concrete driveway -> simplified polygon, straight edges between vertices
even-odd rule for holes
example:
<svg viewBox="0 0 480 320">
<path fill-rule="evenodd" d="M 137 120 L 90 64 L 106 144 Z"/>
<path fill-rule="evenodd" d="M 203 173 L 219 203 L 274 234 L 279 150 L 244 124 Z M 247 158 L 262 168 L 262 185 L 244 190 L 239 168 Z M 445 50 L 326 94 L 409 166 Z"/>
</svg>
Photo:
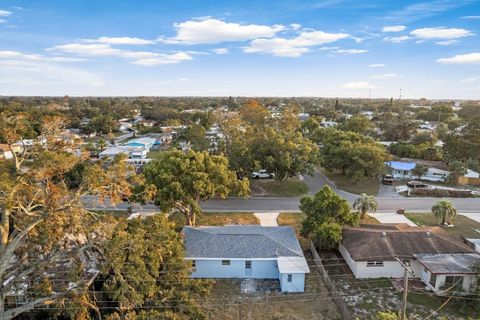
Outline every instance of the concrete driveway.
<svg viewBox="0 0 480 320">
<path fill-rule="evenodd" d="M 383 223 L 405 223 L 409 225 L 410 226 L 416 226 L 416 224 L 404 216 L 405 215 L 394 213 L 375 213 L 370 215 L 375 218 L 380 222 Z"/>
</svg>

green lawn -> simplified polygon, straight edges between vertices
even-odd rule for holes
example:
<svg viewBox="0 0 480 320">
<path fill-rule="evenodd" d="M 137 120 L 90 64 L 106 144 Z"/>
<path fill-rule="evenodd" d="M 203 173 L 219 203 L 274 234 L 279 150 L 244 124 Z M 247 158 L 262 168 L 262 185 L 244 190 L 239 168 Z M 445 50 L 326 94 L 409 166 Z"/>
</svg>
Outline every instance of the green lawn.
<svg viewBox="0 0 480 320">
<path fill-rule="evenodd" d="M 362 179 L 355 183 L 354 179 L 346 176 L 335 173 L 327 172 L 323 170 L 322 171 L 328 178 L 330 180 L 339 188 L 345 191 L 356 194 L 360 194 L 365 193 L 371 195 L 376 195 L 379 190 L 379 182 L 377 178 L 371 179 Z"/>
<path fill-rule="evenodd" d="M 150 151 L 147 155 L 147 159 L 148 158 L 155 160 L 158 160 L 160 157 L 163 151 L 157 150 L 152 150 L 154 151 Z"/>
<path fill-rule="evenodd" d="M 446 233 L 456 236 L 460 236 L 476 238 L 480 236 L 474 229 L 480 229 L 480 223 L 462 215 L 457 215 L 453 220 L 454 227 L 446 227 L 442 228 Z M 436 218 L 433 214 L 429 213 L 405 213 L 406 217 L 415 223 L 420 226 L 439 226 Z"/>
<path fill-rule="evenodd" d="M 292 178 L 282 182 L 278 182 L 272 179 L 268 179 L 250 180 L 250 186 L 253 196 L 266 196 L 289 197 L 302 196 L 308 192 L 308 186 L 303 182 L 298 180 L 298 178 Z"/>
<path fill-rule="evenodd" d="M 220 212 L 210 213 L 206 212 L 199 215 L 197 215 L 196 224 L 198 226 L 221 226 L 231 224 L 249 225 L 259 224 L 258 218 L 253 215 L 253 213 L 246 212 L 244 213 L 238 213 Z M 180 228 L 185 225 L 185 220 L 184 216 L 180 213 L 177 212 L 169 216 L 169 220 L 173 221 Z"/>
</svg>

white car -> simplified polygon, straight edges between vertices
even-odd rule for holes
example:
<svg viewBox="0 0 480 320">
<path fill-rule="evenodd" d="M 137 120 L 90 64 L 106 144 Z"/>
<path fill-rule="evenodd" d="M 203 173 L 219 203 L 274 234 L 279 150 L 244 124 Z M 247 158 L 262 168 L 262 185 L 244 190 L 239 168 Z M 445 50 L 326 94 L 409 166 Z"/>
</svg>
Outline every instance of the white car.
<svg viewBox="0 0 480 320">
<path fill-rule="evenodd" d="M 257 172 L 252 172 L 251 177 L 254 179 L 263 179 L 276 177 L 274 173 L 270 173 L 265 170 L 262 169 Z"/>
</svg>

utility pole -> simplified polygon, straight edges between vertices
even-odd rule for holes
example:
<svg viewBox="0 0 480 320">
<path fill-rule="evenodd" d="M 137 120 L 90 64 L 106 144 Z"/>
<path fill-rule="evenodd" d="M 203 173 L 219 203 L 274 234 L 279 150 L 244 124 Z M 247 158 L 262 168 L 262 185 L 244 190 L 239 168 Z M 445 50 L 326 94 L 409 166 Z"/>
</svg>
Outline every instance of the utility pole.
<svg viewBox="0 0 480 320">
<path fill-rule="evenodd" d="M 410 273 L 413 277 L 414 276 L 414 272 L 406 265 L 405 265 L 403 261 L 397 257 L 394 258 L 401 264 L 401 265 L 404 269 L 404 288 L 403 295 L 402 308 L 400 311 L 400 319 L 403 320 L 407 320 L 407 308 L 408 288 L 408 278 Z"/>
<path fill-rule="evenodd" d="M 399 100 L 403 99 L 402 98 L 402 90 L 404 89 L 400 89 L 399 92 Z"/>
</svg>

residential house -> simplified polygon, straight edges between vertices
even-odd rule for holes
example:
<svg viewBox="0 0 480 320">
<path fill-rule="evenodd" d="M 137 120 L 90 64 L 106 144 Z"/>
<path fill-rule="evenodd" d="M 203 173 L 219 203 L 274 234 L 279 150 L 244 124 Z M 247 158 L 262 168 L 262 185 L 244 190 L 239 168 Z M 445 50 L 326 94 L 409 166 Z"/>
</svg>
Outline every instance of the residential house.
<svg viewBox="0 0 480 320">
<path fill-rule="evenodd" d="M 339 251 L 349 266 L 356 278 L 402 278 L 404 274 L 404 268 L 396 258 L 400 259 L 414 272 L 414 277 L 423 281 L 429 289 L 440 294 L 445 285 L 451 282 L 450 276 L 456 277 L 456 282 L 463 287 L 465 291 L 471 290 L 473 285 L 472 274 L 469 270 L 472 266 L 471 262 L 475 261 L 480 262 L 480 256 L 473 251 L 471 247 L 446 234 L 440 227 L 411 227 L 406 224 L 385 224 L 381 225 L 362 225 L 358 227 L 344 227 L 343 232 L 343 237 L 339 247 Z M 434 265 L 434 261 L 444 261 L 444 265 Z M 447 274 L 444 268 L 449 268 Z"/>
<path fill-rule="evenodd" d="M 134 139 L 127 142 L 126 145 L 129 146 L 142 147 L 146 149 L 148 153 L 152 147 L 160 143 L 157 139 L 149 137 L 142 137 L 140 138 Z"/>
<path fill-rule="evenodd" d="M 385 163 L 391 168 L 391 173 L 394 179 L 404 180 L 421 178 L 419 179 L 421 180 L 440 182 L 445 182 L 451 173 L 451 172 L 434 167 L 428 167 L 427 172 L 419 177 L 414 174 L 414 170 L 417 164 L 413 162 L 391 161 Z"/>
<path fill-rule="evenodd" d="M 192 261 L 192 278 L 241 278 L 264 279 L 279 279 L 281 292 L 304 292 L 305 280 L 305 274 L 310 272 L 309 268 L 298 241 L 292 228 L 288 226 L 280 226 L 270 227 L 254 225 L 231 225 L 227 226 L 184 227 L 183 232 L 185 238 L 186 254 L 185 259 Z"/>
<path fill-rule="evenodd" d="M 330 128 L 334 127 L 338 125 L 338 123 L 334 121 L 325 121 L 325 120 L 320 123 L 320 126 L 326 128 Z"/>
<path fill-rule="evenodd" d="M 466 294 L 472 292 L 476 288 L 477 282 L 477 274 L 473 268 L 475 264 L 480 263 L 480 255 L 477 253 L 461 253 L 457 254 L 414 254 L 415 258 L 423 268 L 421 276 L 421 280 L 427 285 L 427 287 L 439 295 L 445 294 L 449 291 L 463 292 Z"/>
<path fill-rule="evenodd" d="M 99 157 L 102 158 L 108 158 L 112 159 L 116 157 L 117 155 L 124 154 L 128 156 L 128 159 L 146 159 L 147 157 L 147 149 L 143 147 L 137 146 L 112 146 L 114 147 L 110 147 L 99 153 Z"/>
<path fill-rule="evenodd" d="M 387 164 L 386 165 L 390 167 L 393 178 L 403 180 L 408 179 L 412 179 L 414 178 L 413 171 L 414 167 L 415 169 L 416 164 L 412 162 L 390 161 L 385 163 Z"/>
<path fill-rule="evenodd" d="M 9 145 L 5 144 L 0 144 L 0 159 L 11 159 L 13 158 L 13 154 L 12 150 L 11 150 Z"/>
</svg>

